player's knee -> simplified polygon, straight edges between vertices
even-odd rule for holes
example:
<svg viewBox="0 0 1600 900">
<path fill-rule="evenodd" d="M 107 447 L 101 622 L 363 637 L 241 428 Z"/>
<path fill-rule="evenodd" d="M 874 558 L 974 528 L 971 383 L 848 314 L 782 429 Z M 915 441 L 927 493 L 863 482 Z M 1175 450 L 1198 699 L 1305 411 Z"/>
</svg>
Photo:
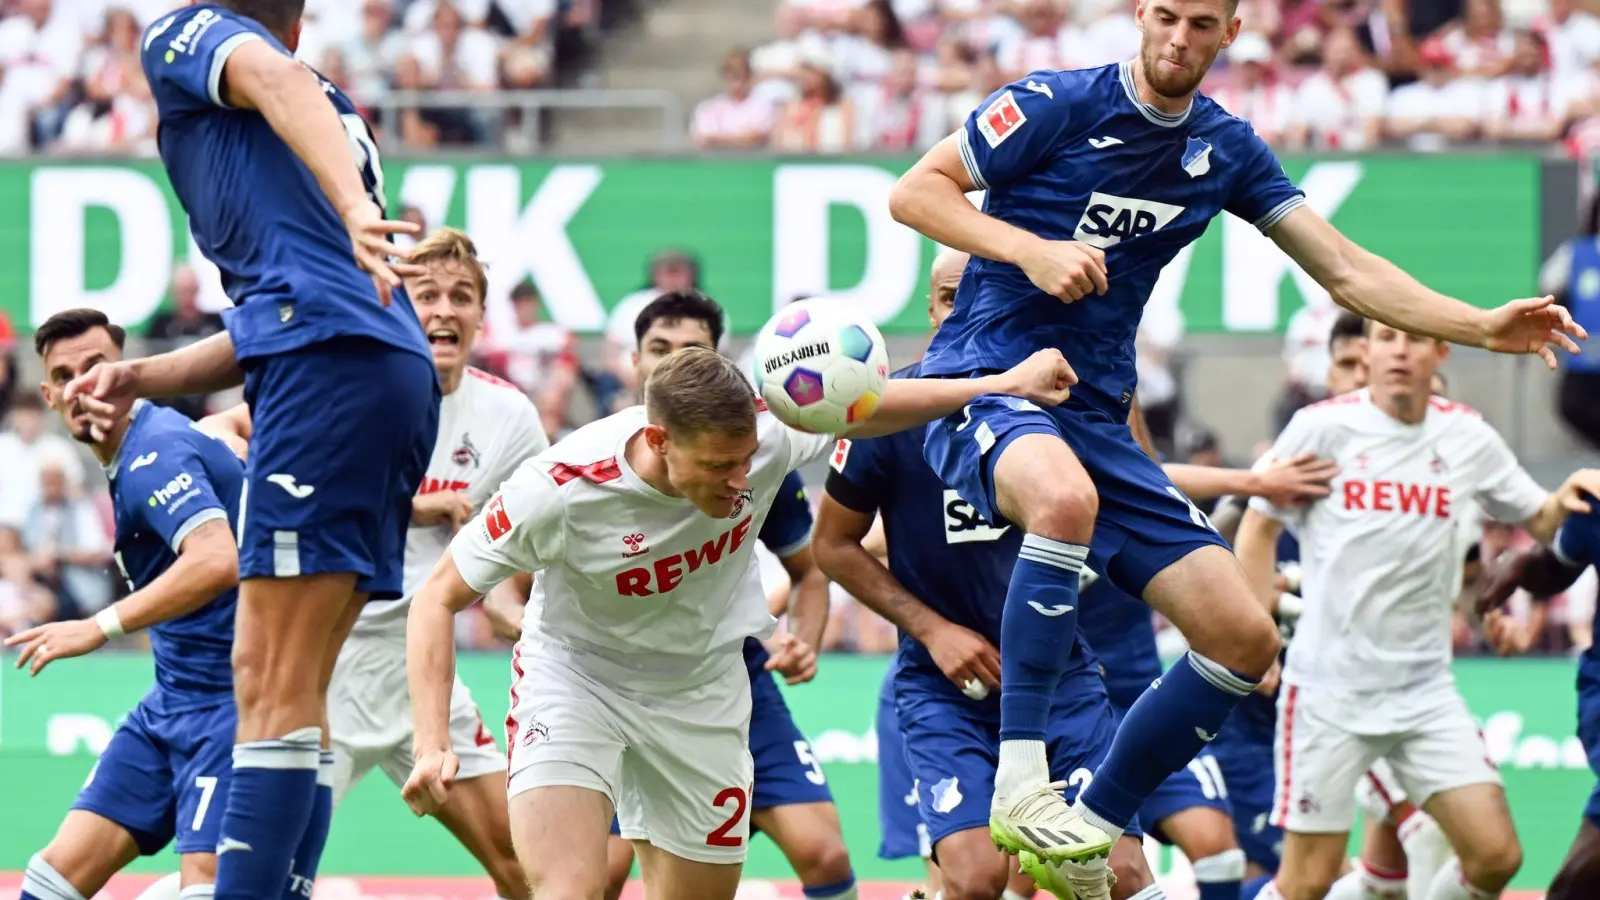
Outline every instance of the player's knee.
<svg viewBox="0 0 1600 900">
<path fill-rule="evenodd" d="M 807 842 L 805 846 L 798 848 L 790 860 L 797 874 L 805 884 L 814 885 L 836 884 L 851 879 L 853 872 L 847 849 L 841 836 L 833 833 Z"/>
<path fill-rule="evenodd" d="M 486 871 L 496 888 L 498 897 L 504 900 L 531 900 L 531 889 L 521 867 L 510 850 L 509 839 L 504 850 L 496 853 L 495 858 L 486 864 Z"/>
<path fill-rule="evenodd" d="M 1007 887 L 1008 867 L 1003 857 L 999 857 L 994 865 L 972 864 L 941 868 L 942 888 L 942 900 L 993 900 L 1001 895 Z"/>
<path fill-rule="evenodd" d="M 1135 896 L 1155 882 L 1143 855 L 1142 846 L 1137 851 L 1126 853 L 1112 852 L 1108 865 L 1115 877 L 1114 892 L 1121 897 Z"/>
<path fill-rule="evenodd" d="M 1520 869 L 1523 861 L 1523 852 L 1520 842 L 1513 833 L 1508 839 L 1475 849 L 1472 853 L 1461 857 L 1460 863 L 1463 876 L 1473 886 L 1486 891 L 1498 891 L 1508 884 Z"/>
<path fill-rule="evenodd" d="M 1201 647 L 1198 641 L 1193 645 L 1196 651 L 1231 670 L 1253 677 L 1259 677 L 1265 674 L 1279 657 L 1282 645 L 1281 635 L 1271 616 L 1257 604 L 1252 603 L 1249 607 L 1242 607 L 1242 614 L 1229 620 L 1224 643 L 1219 646 Z"/>
<path fill-rule="evenodd" d="M 1025 530 L 1029 533 L 1059 541 L 1074 543 L 1086 543 L 1092 538 L 1094 521 L 1098 514 L 1098 495 L 1092 481 L 1085 476 L 1054 479 L 1043 479 L 1026 487 L 1030 498 L 1021 521 Z"/>
<path fill-rule="evenodd" d="M 1276 886 L 1284 900 L 1324 900 L 1336 879 L 1336 875 L 1301 876 L 1287 881 L 1281 872 L 1276 881 Z"/>
</svg>

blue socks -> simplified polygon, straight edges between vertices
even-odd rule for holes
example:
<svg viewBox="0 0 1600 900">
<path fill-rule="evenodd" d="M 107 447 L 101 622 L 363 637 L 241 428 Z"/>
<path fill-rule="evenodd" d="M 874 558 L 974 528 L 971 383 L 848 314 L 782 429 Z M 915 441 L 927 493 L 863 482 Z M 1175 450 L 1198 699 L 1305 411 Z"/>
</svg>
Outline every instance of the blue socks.
<svg viewBox="0 0 1600 900">
<path fill-rule="evenodd" d="M 233 775 L 218 848 L 216 895 L 227 900 L 283 900 L 289 887 L 289 874 L 308 829 L 316 799 L 322 729 L 314 726 L 294 731 L 282 738 L 234 745 Z"/>
<path fill-rule="evenodd" d="M 1119 725 L 1110 752 L 1077 804 L 1094 815 L 1085 817 L 1092 824 L 1108 823 L 1118 830 L 1125 828 L 1148 796 L 1169 776 L 1185 766 L 1216 734 L 1241 698 L 1253 691 L 1257 683 L 1190 650 L 1142 694 Z"/>
<path fill-rule="evenodd" d="M 39 854 L 35 854 L 28 862 L 23 877 L 20 895 L 22 900 L 86 900 L 75 887 Z"/>
<path fill-rule="evenodd" d="M 1192 865 L 1198 888 L 1198 900 L 1238 900 L 1241 896 L 1241 882 L 1247 870 L 1247 858 L 1241 849 L 1233 848 L 1203 859 L 1194 861 Z"/>
<path fill-rule="evenodd" d="M 802 891 L 807 900 L 855 900 L 858 896 L 855 878 L 853 874 L 843 880 L 835 883 L 822 885 L 802 885 Z"/>
<path fill-rule="evenodd" d="M 1028 534 L 1024 538 L 1005 600 L 1001 625 L 1001 655 L 1002 680 L 1000 740 L 1045 742 L 1051 702 L 1074 644 L 1077 629 L 1079 576 L 1088 554 L 1088 547 Z"/>
<path fill-rule="evenodd" d="M 333 807 L 334 753 L 324 749 L 320 754 L 315 793 L 310 819 L 294 858 L 284 900 L 300 900 L 311 897 L 314 883 L 321 857 L 329 832 Z"/>
</svg>

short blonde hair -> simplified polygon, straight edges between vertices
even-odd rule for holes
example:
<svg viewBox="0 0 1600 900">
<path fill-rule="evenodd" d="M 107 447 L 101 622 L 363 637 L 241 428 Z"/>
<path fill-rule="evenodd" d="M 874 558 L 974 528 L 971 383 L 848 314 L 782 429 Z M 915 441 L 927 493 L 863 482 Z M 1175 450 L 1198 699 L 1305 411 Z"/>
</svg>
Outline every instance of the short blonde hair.
<svg viewBox="0 0 1600 900">
<path fill-rule="evenodd" d="M 409 262 L 419 265 L 440 262 L 456 262 L 465 268 L 472 277 L 481 304 L 485 302 L 488 288 L 486 267 L 478 257 L 476 245 L 469 236 L 460 230 L 446 227 L 433 231 L 415 245 L 410 252 Z"/>
<path fill-rule="evenodd" d="M 657 365 L 644 387 L 646 410 L 650 421 L 666 428 L 669 433 L 717 433 L 742 437 L 755 432 L 756 403 L 752 386 L 734 363 L 711 348 L 692 346 L 671 353 Z"/>
</svg>

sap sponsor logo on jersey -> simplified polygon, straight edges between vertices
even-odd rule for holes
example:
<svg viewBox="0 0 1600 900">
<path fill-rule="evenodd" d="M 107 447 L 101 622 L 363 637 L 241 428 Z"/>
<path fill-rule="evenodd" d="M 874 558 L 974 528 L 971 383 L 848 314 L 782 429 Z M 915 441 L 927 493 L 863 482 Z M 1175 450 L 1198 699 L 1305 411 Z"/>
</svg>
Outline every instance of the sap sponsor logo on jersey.
<svg viewBox="0 0 1600 900">
<path fill-rule="evenodd" d="M 181 472 L 163 486 L 155 490 L 148 499 L 148 505 L 153 508 L 159 505 L 168 505 L 168 512 L 176 509 L 189 499 L 194 492 L 194 479 L 188 472 Z"/>
<path fill-rule="evenodd" d="M 1420 485 L 1394 481 L 1350 479 L 1343 482 L 1342 493 L 1345 508 L 1351 510 L 1386 512 L 1398 512 L 1442 519 L 1449 519 L 1452 511 L 1450 487 L 1442 485 Z"/>
<path fill-rule="evenodd" d="M 672 554 L 655 560 L 647 567 L 642 566 L 628 569 L 617 574 L 616 583 L 618 595 L 644 597 L 672 592 L 680 585 L 685 575 L 694 573 L 702 567 L 718 565 L 727 556 L 736 554 L 748 537 L 753 523 L 753 516 L 747 516 L 731 529 L 720 534 L 714 539 L 705 541 L 700 548 Z"/>
<path fill-rule="evenodd" d="M 989 541 L 997 540 L 1009 530 L 1009 526 L 995 527 L 984 519 L 971 505 L 952 490 L 946 489 L 943 495 L 944 526 L 948 544 Z"/>
<path fill-rule="evenodd" d="M 1123 241 L 1156 232 L 1170 223 L 1184 211 L 1185 207 L 1097 192 L 1093 192 L 1074 234 L 1074 239 L 1102 249 L 1107 249 Z"/>
<path fill-rule="evenodd" d="M 200 38 L 208 29 L 223 18 L 219 12 L 207 9 L 197 13 L 169 43 L 169 48 L 165 55 L 165 61 L 170 64 L 175 60 L 178 54 L 193 54 Z M 169 19 L 166 26 L 170 27 Z"/>
</svg>

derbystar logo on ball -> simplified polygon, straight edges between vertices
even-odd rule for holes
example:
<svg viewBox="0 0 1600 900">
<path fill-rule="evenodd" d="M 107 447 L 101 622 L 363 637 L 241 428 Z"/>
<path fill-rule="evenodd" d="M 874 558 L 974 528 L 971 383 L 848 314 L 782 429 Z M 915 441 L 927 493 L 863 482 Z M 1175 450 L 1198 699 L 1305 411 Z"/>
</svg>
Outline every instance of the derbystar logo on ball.
<svg viewBox="0 0 1600 900">
<path fill-rule="evenodd" d="M 756 338 L 754 377 L 758 391 L 772 413 L 789 426 L 812 433 L 838 433 L 876 413 L 888 381 L 889 369 L 885 342 L 874 324 L 837 301 L 822 297 L 790 304 L 769 321 Z"/>
</svg>

